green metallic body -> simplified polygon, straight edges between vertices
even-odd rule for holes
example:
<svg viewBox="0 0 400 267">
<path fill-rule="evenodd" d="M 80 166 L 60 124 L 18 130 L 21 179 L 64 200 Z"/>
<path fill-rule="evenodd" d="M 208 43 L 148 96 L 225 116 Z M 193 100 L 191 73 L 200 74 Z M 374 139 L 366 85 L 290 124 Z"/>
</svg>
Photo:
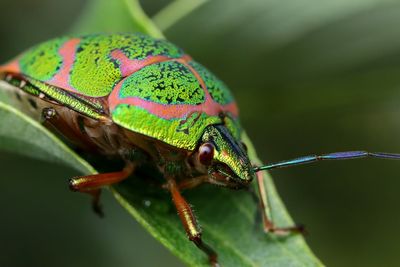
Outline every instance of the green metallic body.
<svg viewBox="0 0 400 267">
<path fill-rule="evenodd" d="M 0 67 L 0 74 L 19 76 L 30 85 L 23 88 L 36 88 L 35 96 L 43 95 L 47 98 L 84 115 L 107 124 L 114 123 L 128 130 L 167 144 L 177 149 L 188 151 L 195 151 L 207 128 L 213 125 L 224 125 L 235 142 L 240 142 L 241 132 L 237 108 L 231 93 L 224 83 L 204 67 L 193 60 L 180 49 L 166 40 L 157 40 L 141 34 L 95 34 L 81 37 L 64 37 L 48 41 L 30 49 L 9 63 Z M 215 160 L 230 165 L 237 159 L 234 151 L 228 150 L 223 153 L 215 153 Z M 231 167 L 237 176 L 241 177 L 240 168 L 236 165 Z"/>
<path fill-rule="evenodd" d="M 210 125 L 228 123 L 231 134 L 239 139 L 241 130 L 237 115 L 237 109 L 230 91 L 223 83 L 204 67 L 194 61 L 176 46 L 164 40 L 157 40 L 141 34 L 117 34 L 111 35 L 97 34 L 75 38 L 58 38 L 39 45 L 29 50 L 8 64 L 0 68 L 1 72 L 21 75 L 43 93 L 76 111 L 95 119 L 110 120 L 132 131 L 145 135 L 181 149 L 194 150 L 206 127 Z"/>
</svg>

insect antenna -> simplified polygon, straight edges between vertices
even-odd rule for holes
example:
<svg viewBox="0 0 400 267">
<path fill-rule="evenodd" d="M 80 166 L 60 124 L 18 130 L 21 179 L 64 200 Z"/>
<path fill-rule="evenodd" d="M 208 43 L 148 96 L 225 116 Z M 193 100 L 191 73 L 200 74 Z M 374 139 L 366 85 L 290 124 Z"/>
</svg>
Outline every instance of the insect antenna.
<svg viewBox="0 0 400 267">
<path fill-rule="evenodd" d="M 400 160 L 400 154 L 392 153 L 377 152 L 357 151 L 348 151 L 344 152 L 338 152 L 319 155 L 310 155 L 296 158 L 289 160 L 282 161 L 275 163 L 268 164 L 263 166 L 257 166 L 253 168 L 254 172 L 256 172 L 278 168 L 284 168 L 299 165 L 311 163 L 318 161 L 329 160 L 344 160 L 360 158 L 365 158 L 369 157 L 373 158 L 390 159 L 395 159 Z"/>
</svg>

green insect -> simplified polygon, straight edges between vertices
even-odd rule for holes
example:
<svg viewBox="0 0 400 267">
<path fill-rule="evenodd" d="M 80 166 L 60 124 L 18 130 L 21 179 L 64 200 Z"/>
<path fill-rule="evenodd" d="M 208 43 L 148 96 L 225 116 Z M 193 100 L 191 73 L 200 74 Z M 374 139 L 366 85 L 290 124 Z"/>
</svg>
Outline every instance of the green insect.
<svg viewBox="0 0 400 267">
<path fill-rule="evenodd" d="M 181 194 L 181 190 L 193 188 L 203 183 L 209 183 L 234 189 L 247 189 L 253 179 L 259 183 L 260 203 L 265 231 L 280 234 L 302 231 L 301 227 L 278 228 L 269 219 L 264 209 L 267 205 L 262 182 L 262 170 L 285 167 L 322 160 L 345 159 L 364 157 L 372 157 L 400 159 L 399 154 L 373 153 L 360 151 L 333 153 L 320 156 L 308 156 L 265 166 L 256 166 L 249 158 L 243 141 L 237 106 L 231 93 L 225 84 L 203 66 L 195 61 L 176 46 L 164 40 L 159 40 L 140 34 L 97 34 L 80 37 L 64 37 L 45 42 L 29 50 L 7 64 L 0 66 L 0 79 L 13 86 L 13 92 L 20 101 L 20 108 L 49 127 L 56 130 L 73 143 L 88 152 L 123 159 L 126 165 L 121 171 L 72 178 L 69 183 L 72 190 L 87 193 L 93 196 L 93 208 L 98 214 L 102 214 L 99 204 L 100 191 L 102 187 L 117 183 L 129 177 L 136 169 L 145 164 L 163 175 L 165 182 L 163 187 L 171 193 L 173 201 L 188 237 L 195 245 L 207 254 L 211 265 L 218 266 L 217 253 L 202 240 L 200 228 L 190 206 Z"/>
</svg>

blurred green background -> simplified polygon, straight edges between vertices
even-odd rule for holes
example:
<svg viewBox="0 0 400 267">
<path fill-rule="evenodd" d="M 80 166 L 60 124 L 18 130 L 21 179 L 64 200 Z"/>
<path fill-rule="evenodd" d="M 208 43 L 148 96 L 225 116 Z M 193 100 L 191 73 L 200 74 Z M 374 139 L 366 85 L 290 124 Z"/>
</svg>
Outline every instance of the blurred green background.
<svg viewBox="0 0 400 267">
<path fill-rule="evenodd" d="M 362 0 L 321 2 L 316 0 L 283 1 L 263 0 L 237 1 L 215 0 L 206 3 L 165 31 L 166 36 L 223 79 L 231 88 L 238 101 L 243 123 L 258 150 L 259 156 L 267 162 L 282 160 L 307 154 L 360 149 L 375 151 L 400 152 L 400 106 L 400 1 Z M 88 197 L 69 192 L 66 180 L 77 173 L 69 169 L 0 152 L 0 202 L 3 206 L 0 221 L 0 266 L 166 266 L 182 266 L 177 260 L 146 232 L 106 193 L 103 199 L 106 215 L 102 221 L 90 212 Z M 282 197 L 295 221 L 306 224 L 308 231 L 307 241 L 317 256 L 328 266 L 399 266 L 400 214 L 396 212 L 400 202 L 399 162 L 378 160 L 356 160 L 344 162 L 328 162 L 282 170 L 275 170 L 272 174 Z M 0 0 L 0 62 L 4 62 L 23 50 L 39 42 L 68 32 L 85 8 L 88 1 L 76 0 L 65 1 L 45 0 Z M 152 16 L 170 2 L 166 1 L 142 1 L 146 12 Z"/>
</svg>

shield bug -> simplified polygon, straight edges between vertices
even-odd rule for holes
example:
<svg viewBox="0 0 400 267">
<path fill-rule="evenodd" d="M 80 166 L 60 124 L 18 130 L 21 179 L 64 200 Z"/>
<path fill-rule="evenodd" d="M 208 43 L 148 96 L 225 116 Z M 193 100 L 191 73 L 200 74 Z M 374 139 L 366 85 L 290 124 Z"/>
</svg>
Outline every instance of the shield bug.
<svg viewBox="0 0 400 267">
<path fill-rule="evenodd" d="M 0 78 L 12 86 L 13 91 L 25 112 L 43 122 L 45 126 L 56 130 L 79 147 L 89 152 L 123 159 L 126 165 L 123 169 L 115 172 L 75 177 L 70 180 L 71 190 L 87 193 L 93 196 L 93 209 L 100 214 L 99 198 L 102 187 L 117 183 L 127 178 L 140 166 L 145 164 L 161 173 L 164 178 L 164 188 L 171 193 L 173 201 L 188 237 L 194 244 L 208 255 L 209 261 L 214 266 L 218 265 L 217 253 L 201 239 L 201 231 L 191 207 L 181 194 L 181 190 L 193 188 L 203 183 L 208 183 L 235 189 L 246 189 L 254 178 L 259 184 L 259 197 L 265 232 L 284 234 L 302 230 L 297 226 L 284 228 L 276 227 L 265 212 L 267 204 L 260 171 L 308 163 L 320 160 L 331 160 L 370 157 L 400 159 L 400 155 L 359 151 L 334 153 L 318 156 L 308 156 L 259 167 L 251 162 L 242 139 L 242 130 L 238 117 L 238 110 L 233 97 L 226 85 L 208 70 L 174 45 L 164 40 L 159 40 L 140 34 L 96 34 L 79 37 L 63 37 L 40 44 L 0 67 Z"/>
</svg>

